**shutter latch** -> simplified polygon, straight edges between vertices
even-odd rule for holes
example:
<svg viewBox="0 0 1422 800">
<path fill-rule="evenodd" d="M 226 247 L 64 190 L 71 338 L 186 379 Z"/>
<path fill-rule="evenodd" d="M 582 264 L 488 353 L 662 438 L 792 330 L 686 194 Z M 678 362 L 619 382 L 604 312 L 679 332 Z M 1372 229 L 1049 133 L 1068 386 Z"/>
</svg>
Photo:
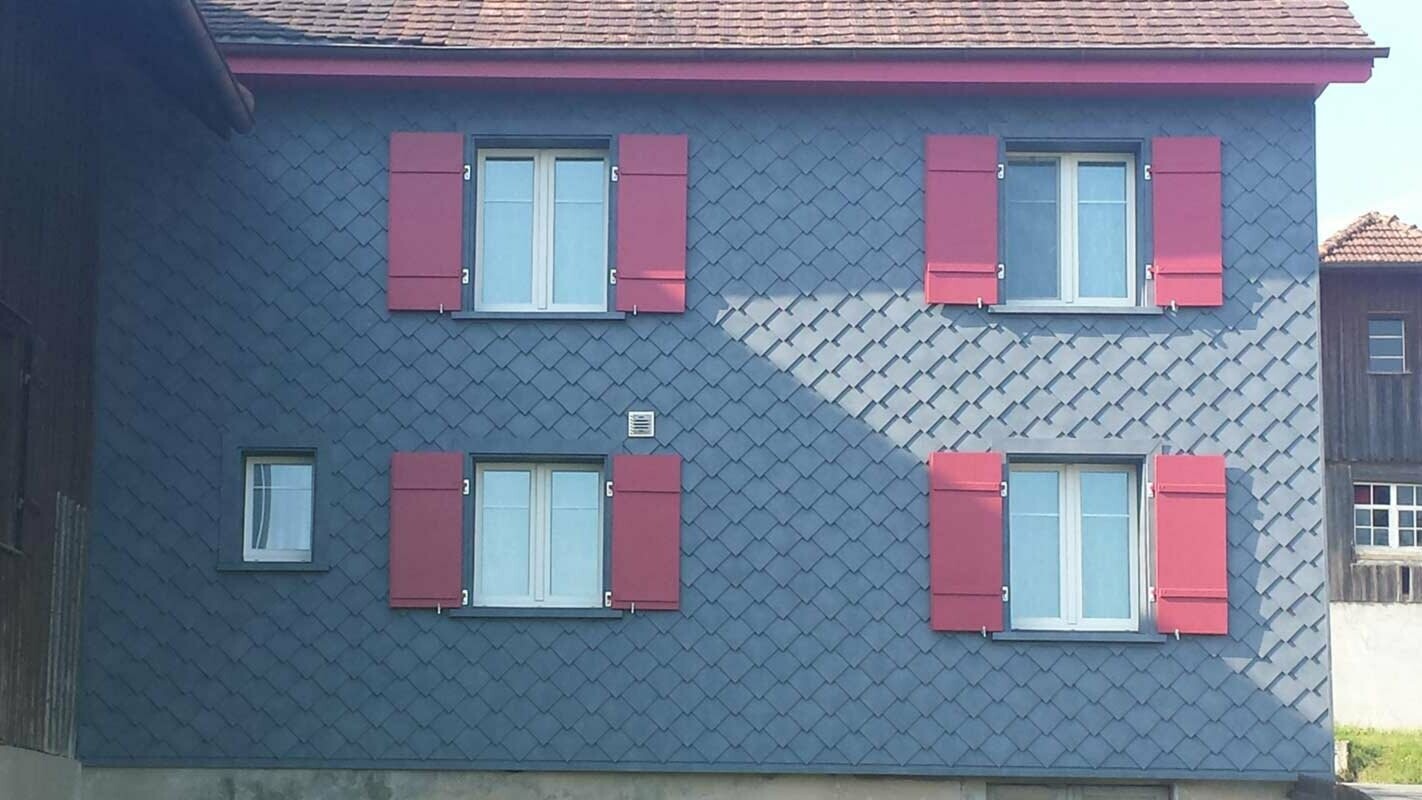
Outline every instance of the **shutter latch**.
<svg viewBox="0 0 1422 800">
<path fill-rule="evenodd" d="M 609 285 L 617 285 L 617 271 L 615 268 L 609 270 Z"/>
<path fill-rule="evenodd" d="M 469 604 L 469 589 L 463 589 L 461 593 L 461 606 L 467 607 Z"/>
<path fill-rule="evenodd" d="M 472 177 L 472 169 L 470 164 L 463 164 L 463 181 L 470 181 Z"/>
<path fill-rule="evenodd" d="M 1006 604 L 1009 600 L 1009 587 L 1004 584 L 1001 588 L 1002 601 Z"/>
<path fill-rule="evenodd" d="M 1001 481 L 999 489 L 1000 496 L 1006 498 L 1008 495 L 1008 483 L 1005 481 Z"/>
<path fill-rule="evenodd" d="M 612 593 L 610 590 L 604 592 L 603 603 L 604 608 L 612 608 Z"/>
<path fill-rule="evenodd" d="M 1148 586 L 1148 598 L 1149 602 L 1153 603 L 1157 602 L 1156 589 L 1154 586 Z"/>
<path fill-rule="evenodd" d="M 1153 264 L 1147 264 L 1145 270 L 1145 277 L 1148 281 L 1154 279 L 1154 269 Z"/>
<path fill-rule="evenodd" d="M 1148 163 L 1144 165 L 1144 181 L 1152 181 L 1152 165 Z"/>
<path fill-rule="evenodd" d="M 464 478 L 462 484 L 462 494 L 466 496 L 470 495 L 471 491 L 471 484 L 469 478 Z"/>
<path fill-rule="evenodd" d="M 1001 163 L 997 163 L 997 178 L 1001 180 L 1005 179 L 1005 164 Z"/>
<path fill-rule="evenodd" d="M 612 497 L 614 491 L 613 486 L 613 482 L 609 480 L 605 484 L 605 493 L 606 497 Z"/>
<path fill-rule="evenodd" d="M 1148 498 L 1155 498 L 1155 488 L 1153 482 L 1147 482 L 1146 489 Z"/>
</svg>

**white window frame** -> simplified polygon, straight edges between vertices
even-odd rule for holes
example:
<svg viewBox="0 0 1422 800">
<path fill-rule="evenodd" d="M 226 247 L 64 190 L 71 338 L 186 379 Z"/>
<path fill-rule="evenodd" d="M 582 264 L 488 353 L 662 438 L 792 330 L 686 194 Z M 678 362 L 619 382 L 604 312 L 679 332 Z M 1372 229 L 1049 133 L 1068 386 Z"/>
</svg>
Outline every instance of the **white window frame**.
<svg viewBox="0 0 1422 800">
<path fill-rule="evenodd" d="M 1013 161 L 1057 162 L 1059 168 L 1058 197 L 1059 250 L 1058 254 L 1059 298 L 1015 299 L 1006 293 L 1006 305 L 1029 307 L 1057 307 L 1078 305 L 1088 307 L 1132 307 L 1138 304 L 1137 224 L 1138 214 L 1136 198 L 1136 160 L 1133 155 L 1124 153 L 1008 152 L 1006 169 L 1011 170 Z M 1126 245 L 1125 262 L 1127 294 L 1125 298 L 1081 296 L 1078 292 L 1080 277 L 1080 261 L 1077 247 L 1078 229 L 1077 188 L 1079 167 L 1083 162 L 1125 165 L 1126 175 Z M 1012 262 L 1003 264 L 1005 272 L 1013 269 Z M 1004 253 L 1010 248 L 1010 243 L 1004 241 Z"/>
<path fill-rule="evenodd" d="M 316 484 L 315 457 L 311 455 L 246 455 L 244 461 L 245 486 L 243 505 L 243 561 L 253 563 L 305 563 L 311 561 L 315 538 Z M 252 501 L 255 479 L 255 469 L 256 465 L 303 465 L 310 468 L 312 477 L 311 500 L 312 516 L 308 523 L 308 549 L 298 549 L 256 548 L 252 543 L 253 508 Z"/>
<path fill-rule="evenodd" d="M 608 270 L 608 238 L 610 211 L 609 152 L 601 150 L 579 149 L 480 149 L 476 157 L 474 273 L 473 304 L 476 311 L 507 312 L 606 312 L 610 274 Z M 530 159 L 534 161 L 532 244 L 531 257 L 532 281 L 531 302 L 527 304 L 489 304 L 482 301 L 483 275 L 483 249 L 485 230 L 483 207 L 486 163 L 490 160 Z M 556 163 L 558 159 L 601 160 L 603 168 L 603 229 L 599 257 L 602 291 L 601 302 L 594 304 L 553 304 L 554 217 L 556 209 L 554 186 Z"/>
<path fill-rule="evenodd" d="M 1372 555 L 1392 557 L 1404 556 L 1422 558 L 1422 535 L 1414 540 L 1415 544 L 1410 546 L 1401 544 L 1400 514 L 1405 511 L 1412 512 L 1417 515 L 1418 524 L 1410 527 L 1422 529 L 1422 483 L 1358 480 L 1351 483 L 1354 494 L 1353 509 L 1353 524 L 1351 530 L 1351 540 L 1356 552 L 1361 555 Z M 1370 515 L 1375 511 L 1386 511 L 1388 515 L 1387 535 L 1388 541 L 1383 545 L 1358 543 L 1356 513 L 1360 510 L 1366 510 Z M 1358 486 L 1387 486 L 1389 490 L 1389 504 L 1379 504 L 1371 502 L 1365 504 L 1356 502 L 1356 491 Z M 1398 489 L 1403 486 L 1413 487 L 1414 501 L 1411 505 L 1399 503 Z M 1370 528 L 1377 527 L 1370 524 Z"/>
<path fill-rule="evenodd" d="M 605 555 L 607 539 L 604 492 L 597 491 L 599 536 L 597 571 L 601 581 L 595 595 L 586 597 L 552 595 L 549 591 L 552 563 L 549 555 L 551 536 L 551 477 L 553 472 L 587 472 L 599 476 L 598 485 L 602 486 L 602 466 L 590 463 L 506 462 L 476 463 L 474 495 L 475 516 L 474 533 L 474 560 L 470 601 L 473 606 L 523 608 L 602 608 L 605 588 Z M 530 499 L 529 595 L 486 595 L 481 584 L 479 567 L 483 558 L 483 498 L 485 473 L 491 471 L 526 471 L 530 473 Z"/>
<path fill-rule="evenodd" d="M 1366 362 L 1368 373 L 1382 375 L 1406 374 L 1407 370 L 1406 320 L 1400 315 L 1378 314 L 1367 317 L 1365 330 L 1367 342 Z M 1374 340 L 1401 340 L 1401 356 L 1377 356 L 1377 358 L 1391 361 L 1395 360 L 1398 364 L 1398 370 L 1374 370 L 1372 348 Z M 1400 326 L 1400 332 L 1396 335 L 1375 335 L 1370 331 L 1371 323 L 1375 321 L 1397 321 Z"/>
<path fill-rule="evenodd" d="M 1133 465 L 1102 463 L 1018 463 L 1009 463 L 1009 472 L 1054 472 L 1059 474 L 1058 507 L 1059 521 L 1060 617 L 1022 617 L 1011 602 L 1011 627 L 1017 630 L 1070 631 L 1134 631 L 1139 629 L 1141 576 L 1143 570 L 1138 471 Z M 1082 612 L 1081 514 L 1080 478 L 1081 473 L 1119 473 L 1126 474 L 1129 522 L 1130 615 L 1128 619 L 1102 619 L 1083 617 Z M 1014 543 L 1010 524 L 1012 495 L 1008 494 L 1008 544 L 1010 565 Z M 1009 569 L 1009 586 L 1013 579 Z"/>
</svg>

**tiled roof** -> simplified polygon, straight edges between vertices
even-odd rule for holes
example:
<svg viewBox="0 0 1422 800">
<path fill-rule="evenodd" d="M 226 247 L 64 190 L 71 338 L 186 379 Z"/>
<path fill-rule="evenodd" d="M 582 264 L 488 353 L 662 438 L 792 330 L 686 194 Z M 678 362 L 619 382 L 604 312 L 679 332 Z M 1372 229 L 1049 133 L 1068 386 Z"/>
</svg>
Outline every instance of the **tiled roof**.
<svg viewBox="0 0 1422 800">
<path fill-rule="evenodd" d="M 1323 265 L 1396 264 L 1422 265 L 1422 229 L 1401 221 L 1396 215 L 1389 216 L 1376 212 L 1369 212 L 1336 233 L 1320 246 L 1320 260 Z"/>
<path fill-rule="evenodd" d="M 652 50 L 763 48 L 1058 49 L 1160 49 L 1369 50 L 1376 47 L 1341 0 L 199 0 L 213 33 L 228 42 L 394 45 L 502 49 L 559 49 L 634 48 Z"/>
</svg>

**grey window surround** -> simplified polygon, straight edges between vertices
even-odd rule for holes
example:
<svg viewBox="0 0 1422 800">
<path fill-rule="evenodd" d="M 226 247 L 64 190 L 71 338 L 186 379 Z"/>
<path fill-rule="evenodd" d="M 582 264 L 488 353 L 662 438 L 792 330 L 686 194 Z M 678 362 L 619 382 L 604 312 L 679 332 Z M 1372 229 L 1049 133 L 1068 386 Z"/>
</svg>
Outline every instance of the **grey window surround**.
<svg viewBox="0 0 1422 800">
<path fill-rule="evenodd" d="M 1060 438 L 1044 439 L 1012 437 L 994 443 L 993 450 L 1004 453 L 1010 459 L 1015 457 L 1020 459 L 1042 457 L 1080 459 L 1122 459 L 1141 460 L 1163 449 L 1161 442 L 1154 440 L 1120 439 L 1070 439 Z"/>
<path fill-rule="evenodd" d="M 458 320 L 515 321 L 536 321 L 540 322 L 559 321 L 593 321 L 604 320 L 613 321 L 626 319 L 628 313 L 620 311 L 588 311 L 578 312 L 558 311 L 550 312 L 516 311 L 501 312 L 495 311 L 470 311 L 451 311 L 451 318 Z"/>
<path fill-rule="evenodd" d="M 1142 631 L 1130 632 L 1084 631 L 1079 632 L 1065 631 L 1027 631 L 1010 630 L 989 634 L 992 641 L 1043 643 L 1056 642 L 1066 644 L 1162 644 L 1170 639 L 1167 635 Z"/>
<path fill-rule="evenodd" d="M 333 484 L 330 467 L 332 440 L 325 432 L 285 430 L 266 428 L 238 429 L 224 431 L 220 466 L 221 500 L 219 522 L 217 571 L 225 573 L 309 573 L 330 571 L 327 557 L 329 529 L 329 489 Z M 243 529 L 245 493 L 245 459 L 252 455 L 310 454 L 314 461 L 313 518 L 310 562 L 250 562 L 243 559 Z"/>
<path fill-rule="evenodd" d="M 1048 305 L 1036 306 L 997 304 L 988 307 L 989 313 L 1015 315 L 1066 315 L 1081 316 L 1085 315 L 1102 316 L 1162 316 L 1166 309 L 1158 306 L 1094 306 Z"/>
<path fill-rule="evenodd" d="M 489 607 L 467 606 L 444 611 L 444 616 L 457 619 L 547 619 L 551 620 L 568 619 L 620 619 L 624 612 L 618 609 L 602 608 L 535 608 L 513 607 Z"/>
</svg>

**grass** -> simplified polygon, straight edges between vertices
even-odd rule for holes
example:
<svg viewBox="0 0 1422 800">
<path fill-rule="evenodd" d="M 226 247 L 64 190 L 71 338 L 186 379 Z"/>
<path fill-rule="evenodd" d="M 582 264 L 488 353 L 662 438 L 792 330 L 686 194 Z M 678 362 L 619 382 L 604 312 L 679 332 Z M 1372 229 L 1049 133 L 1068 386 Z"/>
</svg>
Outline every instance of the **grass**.
<svg viewBox="0 0 1422 800">
<path fill-rule="evenodd" d="M 1335 732 L 1336 738 L 1351 742 L 1351 766 L 1355 774 L 1352 778 L 1361 783 L 1422 784 L 1422 731 L 1385 731 L 1347 726 L 1338 726 Z"/>
</svg>

